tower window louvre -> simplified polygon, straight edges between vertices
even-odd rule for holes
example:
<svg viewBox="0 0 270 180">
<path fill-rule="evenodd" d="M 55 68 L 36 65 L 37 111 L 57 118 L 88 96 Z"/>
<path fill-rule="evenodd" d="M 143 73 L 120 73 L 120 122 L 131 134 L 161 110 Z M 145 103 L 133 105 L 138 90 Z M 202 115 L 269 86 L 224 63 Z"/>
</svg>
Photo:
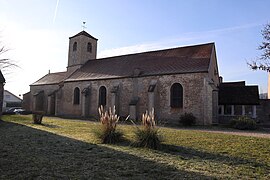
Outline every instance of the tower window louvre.
<svg viewBox="0 0 270 180">
<path fill-rule="evenodd" d="M 87 52 L 93 53 L 92 52 L 92 44 L 89 42 L 87 45 Z"/>
<path fill-rule="evenodd" d="M 73 47 L 73 51 L 77 51 L 77 42 L 74 42 Z"/>
</svg>

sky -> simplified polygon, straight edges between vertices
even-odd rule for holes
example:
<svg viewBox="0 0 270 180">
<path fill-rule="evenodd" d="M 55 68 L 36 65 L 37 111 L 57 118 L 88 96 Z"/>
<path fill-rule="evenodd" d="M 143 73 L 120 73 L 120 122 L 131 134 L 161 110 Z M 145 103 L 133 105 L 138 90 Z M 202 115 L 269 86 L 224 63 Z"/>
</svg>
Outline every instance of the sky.
<svg viewBox="0 0 270 180">
<path fill-rule="evenodd" d="M 261 31 L 266 23 L 270 23 L 270 15 L 269 10 L 270 0 L 172 0 L 168 1 L 162 0 L 49 0 L 0 0 L 0 46 L 5 46 L 9 51 L 2 54 L 0 58 L 9 58 L 20 66 L 3 71 L 6 79 L 5 89 L 19 96 L 30 91 L 30 85 L 48 73 L 65 71 L 68 60 L 68 48 L 69 38 L 82 30 L 82 22 L 86 22 L 86 31 L 98 39 L 97 58 L 141 52 L 214 42 L 216 47 L 219 71 L 224 81 L 245 81 L 249 85 L 259 85 L 260 93 L 267 93 L 268 73 L 261 71 L 251 71 L 246 62 L 256 59 L 262 53 L 257 49 L 262 41 Z"/>
</svg>

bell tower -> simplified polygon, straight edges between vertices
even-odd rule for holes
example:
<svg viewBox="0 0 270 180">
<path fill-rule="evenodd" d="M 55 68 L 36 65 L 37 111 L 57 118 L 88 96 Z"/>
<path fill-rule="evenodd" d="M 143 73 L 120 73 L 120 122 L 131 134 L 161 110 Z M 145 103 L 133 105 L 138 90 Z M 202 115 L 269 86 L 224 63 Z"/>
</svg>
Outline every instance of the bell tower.
<svg viewBox="0 0 270 180">
<path fill-rule="evenodd" d="M 97 49 L 97 41 L 99 40 L 89 34 L 85 31 L 84 30 L 79 33 L 69 38 L 69 45 L 68 60 L 68 64 L 67 69 L 68 73 L 72 73 L 73 72 L 77 69 L 79 68 L 89 60 L 91 60 L 96 59 Z"/>
</svg>

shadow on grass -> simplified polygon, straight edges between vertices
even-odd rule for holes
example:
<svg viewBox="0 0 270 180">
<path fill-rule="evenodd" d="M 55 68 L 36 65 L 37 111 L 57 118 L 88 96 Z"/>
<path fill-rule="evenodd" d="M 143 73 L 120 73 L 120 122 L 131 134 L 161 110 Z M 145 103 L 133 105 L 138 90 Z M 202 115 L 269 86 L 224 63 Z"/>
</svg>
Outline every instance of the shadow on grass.
<svg viewBox="0 0 270 180">
<path fill-rule="evenodd" d="M 211 179 L 214 177 L 209 177 L 199 173 L 185 171 L 181 171 L 171 166 L 155 162 L 122 152 L 111 149 L 106 147 L 84 142 L 44 131 L 13 123 L 2 121 L 0 128 L 0 179 L 34 179 L 38 178 L 43 179 L 102 179 L 110 178 L 119 179 L 177 179 L 183 178 L 198 179 Z"/>
<path fill-rule="evenodd" d="M 254 167 L 264 167 L 270 170 L 270 166 L 264 163 L 257 162 L 256 160 L 250 160 L 242 158 L 236 157 L 231 156 L 223 154 L 213 153 L 202 151 L 201 151 L 191 148 L 180 146 L 165 144 L 161 144 L 159 148 L 155 151 L 170 154 L 175 156 L 179 156 L 181 159 L 185 160 L 196 159 L 207 160 L 219 163 L 230 165 L 246 165 L 248 164 Z M 138 146 L 129 140 L 125 139 L 125 141 L 118 144 L 118 145 L 123 146 L 129 146 L 138 147 Z"/>
<path fill-rule="evenodd" d="M 39 125 L 44 126 L 50 128 L 59 128 L 60 126 L 50 124 L 42 123 L 40 124 L 36 124 Z M 34 124 L 34 123 L 33 122 L 33 124 Z"/>
<path fill-rule="evenodd" d="M 242 158 L 226 155 L 216 153 L 212 153 L 201 151 L 191 148 L 179 146 L 164 144 L 162 144 L 162 148 L 159 150 L 165 153 L 168 153 L 172 155 L 176 155 L 180 156 L 184 159 L 196 159 L 201 158 L 199 159 L 214 161 L 220 163 L 231 165 L 243 165 L 250 164 L 255 167 L 266 167 L 269 165 L 262 163 L 258 162 L 255 160 L 250 160 Z"/>
</svg>

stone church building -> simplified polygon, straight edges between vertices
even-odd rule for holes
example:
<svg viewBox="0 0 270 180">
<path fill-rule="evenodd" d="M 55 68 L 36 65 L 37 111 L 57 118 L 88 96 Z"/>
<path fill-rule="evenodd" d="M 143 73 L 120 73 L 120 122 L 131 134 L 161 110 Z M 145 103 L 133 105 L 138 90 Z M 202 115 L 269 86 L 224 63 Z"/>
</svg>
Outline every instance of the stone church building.
<svg viewBox="0 0 270 180">
<path fill-rule="evenodd" d="M 27 95 L 33 111 L 43 111 L 49 115 L 75 117 L 98 117 L 98 108 L 101 104 L 107 108 L 115 106 L 118 114 L 124 117 L 130 115 L 131 119 L 138 119 L 147 110 L 155 109 L 155 114 L 157 119 L 169 123 L 178 123 L 180 115 L 186 112 L 191 113 L 197 118 L 197 124 L 206 125 L 212 124 L 217 122 L 218 114 L 218 97 L 219 75 L 215 47 L 214 43 L 196 45 L 139 53 L 97 59 L 97 39 L 84 31 L 83 31 L 69 38 L 68 64 L 66 72 L 50 73 L 30 85 L 30 91 Z"/>
</svg>

